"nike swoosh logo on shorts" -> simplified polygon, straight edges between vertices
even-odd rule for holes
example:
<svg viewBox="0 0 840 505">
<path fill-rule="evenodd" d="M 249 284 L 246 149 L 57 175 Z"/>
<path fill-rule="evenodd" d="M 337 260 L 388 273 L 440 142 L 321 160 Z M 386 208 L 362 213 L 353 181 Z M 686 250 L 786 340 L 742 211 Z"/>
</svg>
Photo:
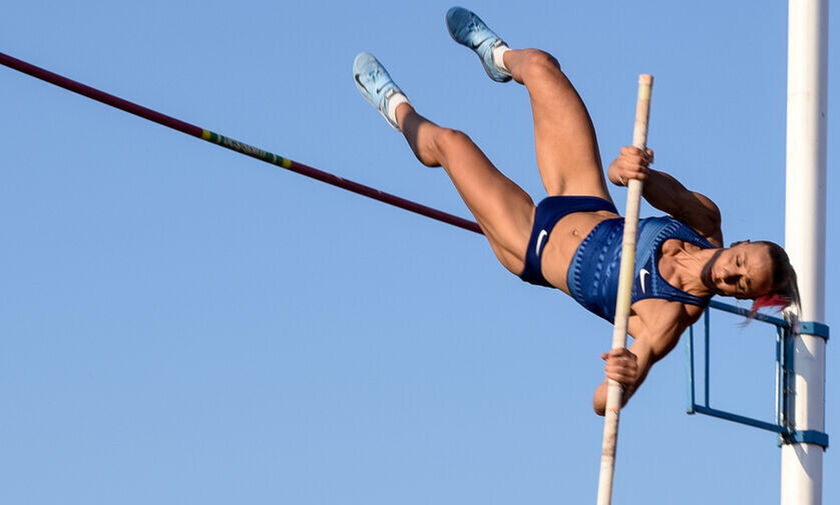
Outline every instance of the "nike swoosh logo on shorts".
<svg viewBox="0 0 840 505">
<path fill-rule="evenodd" d="M 539 232 L 538 239 L 536 245 L 535 253 L 538 255 L 540 254 L 540 246 L 543 240 L 547 237 L 548 233 L 547 231 L 543 229 L 540 233 Z"/>
<path fill-rule="evenodd" d="M 645 275 L 650 275 L 650 273 L 644 268 L 640 270 L 640 280 L 641 288 L 643 293 L 646 293 L 645 286 Z"/>
</svg>

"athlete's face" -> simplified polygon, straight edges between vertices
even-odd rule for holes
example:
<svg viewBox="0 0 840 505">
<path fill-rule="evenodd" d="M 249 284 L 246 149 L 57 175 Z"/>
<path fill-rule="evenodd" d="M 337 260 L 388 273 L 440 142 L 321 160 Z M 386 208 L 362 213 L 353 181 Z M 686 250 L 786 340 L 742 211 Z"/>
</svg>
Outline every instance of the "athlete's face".
<svg viewBox="0 0 840 505">
<path fill-rule="evenodd" d="M 747 242 L 736 244 L 729 248 L 718 250 L 704 267 L 701 275 L 704 284 L 716 294 L 735 297 L 741 299 L 753 299 L 770 293 L 773 287 L 772 283 L 773 275 L 772 262 L 769 252 L 769 247 L 764 244 Z"/>
</svg>

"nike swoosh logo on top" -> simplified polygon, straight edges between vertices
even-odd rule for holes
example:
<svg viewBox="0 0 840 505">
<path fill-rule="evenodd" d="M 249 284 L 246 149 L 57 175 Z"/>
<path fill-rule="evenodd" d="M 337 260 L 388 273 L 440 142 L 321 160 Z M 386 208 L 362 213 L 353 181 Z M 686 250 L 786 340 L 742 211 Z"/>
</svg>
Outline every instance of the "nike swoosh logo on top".
<svg viewBox="0 0 840 505">
<path fill-rule="evenodd" d="M 540 234 L 538 236 L 538 240 L 537 240 L 535 253 L 538 255 L 540 254 L 540 246 L 543 240 L 547 237 L 548 233 L 546 230 L 541 230 Z"/>
<path fill-rule="evenodd" d="M 640 280 L 641 288 L 643 293 L 646 293 L 645 284 L 645 275 L 649 275 L 650 273 L 644 268 L 640 270 Z"/>
</svg>

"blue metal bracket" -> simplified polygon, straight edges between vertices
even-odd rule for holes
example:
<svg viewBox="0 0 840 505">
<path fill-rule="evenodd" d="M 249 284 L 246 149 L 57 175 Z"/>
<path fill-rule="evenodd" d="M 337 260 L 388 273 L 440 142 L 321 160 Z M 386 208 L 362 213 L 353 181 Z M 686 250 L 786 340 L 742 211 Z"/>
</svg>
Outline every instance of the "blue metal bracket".
<svg viewBox="0 0 840 505">
<path fill-rule="evenodd" d="M 799 322 L 799 334 L 803 334 L 816 336 L 821 337 L 828 342 L 829 336 L 829 329 L 828 325 L 821 323 L 808 321 L 810 322 Z"/>
<path fill-rule="evenodd" d="M 790 441 L 787 443 L 806 443 L 820 445 L 824 449 L 828 448 L 829 440 L 828 434 L 814 430 L 805 430 L 803 431 L 794 431 L 790 436 Z"/>
<path fill-rule="evenodd" d="M 710 404 L 710 360 L 709 356 L 710 332 L 710 310 L 714 309 L 747 317 L 749 310 L 715 301 L 711 301 L 703 316 L 704 320 L 704 400 L 702 405 L 696 402 L 695 391 L 694 326 L 690 326 L 687 342 L 688 396 L 687 414 L 703 414 L 777 433 L 780 437 L 780 444 L 803 443 L 819 445 L 825 450 L 828 446 L 828 434 L 814 430 L 796 431 L 786 423 L 793 417 L 788 412 L 792 407 L 792 391 L 790 384 L 794 377 L 793 362 L 793 340 L 790 324 L 783 319 L 759 313 L 754 316 L 754 320 L 774 325 L 776 329 L 776 415 L 773 423 L 712 408 Z M 829 329 L 826 324 L 815 322 L 799 322 L 799 334 L 813 335 L 828 339 Z"/>
</svg>

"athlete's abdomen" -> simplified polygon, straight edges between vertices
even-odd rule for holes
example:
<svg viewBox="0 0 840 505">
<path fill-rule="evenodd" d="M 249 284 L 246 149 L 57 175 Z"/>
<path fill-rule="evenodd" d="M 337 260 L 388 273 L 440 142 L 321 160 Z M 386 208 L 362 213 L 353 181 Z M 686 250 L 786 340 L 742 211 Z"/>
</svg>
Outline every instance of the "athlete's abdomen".
<svg viewBox="0 0 840 505">
<path fill-rule="evenodd" d="M 571 295 L 567 282 L 567 272 L 575 253 L 583 240 L 587 237 L 598 224 L 605 220 L 620 217 L 616 214 L 608 211 L 599 211 L 595 212 L 577 212 L 564 217 L 556 224 L 543 251 L 541 264 L 544 278 L 559 289 Z"/>
</svg>

